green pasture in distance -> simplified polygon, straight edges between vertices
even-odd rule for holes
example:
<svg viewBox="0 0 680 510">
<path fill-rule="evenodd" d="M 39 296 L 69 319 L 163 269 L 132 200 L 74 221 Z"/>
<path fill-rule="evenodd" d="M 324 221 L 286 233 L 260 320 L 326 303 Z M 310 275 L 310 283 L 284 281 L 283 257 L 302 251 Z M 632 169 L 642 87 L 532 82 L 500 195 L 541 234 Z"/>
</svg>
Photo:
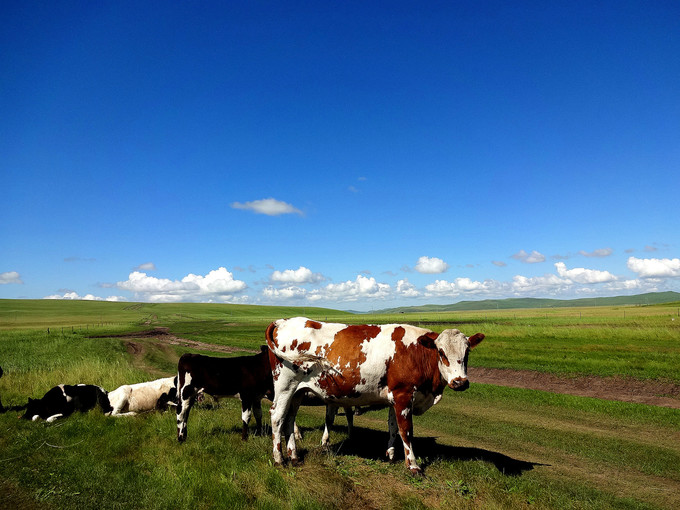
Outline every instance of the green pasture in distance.
<svg viewBox="0 0 680 510">
<path fill-rule="evenodd" d="M 254 321 L 267 322 L 277 318 L 304 315 L 332 320 L 339 320 L 352 314 L 335 310 L 313 307 L 295 307 L 194 303 L 141 303 L 90 301 L 46 300 L 16 300 L 0 299 L 0 329 L 26 328 L 69 327 L 94 326 L 106 324 L 116 325 L 165 326 L 178 322 L 197 321 L 249 322 Z"/>
<path fill-rule="evenodd" d="M 586 374 L 680 381 L 680 317 L 677 305 L 592 307 L 575 309 L 532 309 L 382 314 L 356 314 L 323 308 L 184 303 L 169 304 L 42 300 L 0 300 L 0 330 L 35 329 L 60 334 L 81 334 L 86 337 L 151 329 L 155 327 L 168 327 L 173 335 L 192 340 L 253 350 L 264 343 L 264 331 L 269 322 L 278 318 L 302 315 L 319 320 L 352 323 L 408 323 L 438 331 L 448 328 L 458 328 L 468 335 L 481 331 L 487 338 L 470 356 L 470 366 L 541 371 L 561 375 L 582 375 Z"/>
</svg>

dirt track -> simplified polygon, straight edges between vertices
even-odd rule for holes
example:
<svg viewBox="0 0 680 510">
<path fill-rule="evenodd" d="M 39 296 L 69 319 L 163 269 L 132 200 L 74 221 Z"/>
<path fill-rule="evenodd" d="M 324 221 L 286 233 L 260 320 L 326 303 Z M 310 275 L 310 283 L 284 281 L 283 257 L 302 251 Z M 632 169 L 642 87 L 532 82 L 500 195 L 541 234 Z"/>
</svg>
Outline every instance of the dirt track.
<svg viewBox="0 0 680 510">
<path fill-rule="evenodd" d="M 572 377 L 561 377 L 551 374 L 525 370 L 494 369 L 478 367 L 469 367 L 468 374 L 471 382 L 537 390 L 580 396 L 645 404 L 680 409 L 680 385 L 671 382 L 645 381 L 619 377 L 600 377 L 594 376 Z M 132 342 L 141 339 L 167 345 L 183 346 L 198 350 L 228 353 L 234 352 L 257 353 L 257 350 L 246 350 L 179 338 L 169 333 L 168 328 L 158 328 L 151 330 L 133 334 L 122 335 L 118 337 Z"/>
</svg>

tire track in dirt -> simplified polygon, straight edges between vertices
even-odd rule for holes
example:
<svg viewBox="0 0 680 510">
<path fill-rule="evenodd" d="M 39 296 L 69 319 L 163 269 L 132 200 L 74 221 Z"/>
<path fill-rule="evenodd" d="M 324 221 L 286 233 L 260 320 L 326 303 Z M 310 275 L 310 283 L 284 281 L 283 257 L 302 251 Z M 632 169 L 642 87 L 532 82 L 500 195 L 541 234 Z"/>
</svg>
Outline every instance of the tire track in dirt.
<svg viewBox="0 0 680 510">
<path fill-rule="evenodd" d="M 468 375 L 472 383 L 482 383 L 503 386 L 544 391 L 570 395 L 620 401 L 680 409 L 680 385 L 670 382 L 651 380 L 640 380 L 618 376 L 610 377 L 589 376 L 563 377 L 552 374 L 526 370 L 497 369 L 478 367 L 468 367 Z"/>
</svg>

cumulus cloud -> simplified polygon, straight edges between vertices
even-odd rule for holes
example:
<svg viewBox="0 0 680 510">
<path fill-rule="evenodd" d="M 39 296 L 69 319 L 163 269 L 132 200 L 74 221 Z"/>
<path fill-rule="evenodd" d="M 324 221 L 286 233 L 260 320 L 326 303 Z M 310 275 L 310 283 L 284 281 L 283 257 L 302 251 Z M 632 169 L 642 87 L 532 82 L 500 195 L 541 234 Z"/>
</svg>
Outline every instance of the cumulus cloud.
<svg viewBox="0 0 680 510">
<path fill-rule="evenodd" d="M 0 285 L 7 284 L 23 284 L 19 273 L 15 271 L 6 272 L 0 273 Z"/>
<path fill-rule="evenodd" d="M 607 257 L 613 255 L 613 250 L 610 248 L 603 248 L 601 249 L 597 249 L 592 252 L 587 252 L 583 250 L 579 250 L 579 254 L 583 256 L 592 258 L 593 257 Z"/>
<path fill-rule="evenodd" d="M 493 280 L 487 280 L 483 282 L 471 280 L 470 278 L 457 278 L 451 282 L 444 280 L 437 280 L 433 283 L 425 286 L 426 296 L 444 296 L 455 297 L 464 293 L 477 294 L 486 294 L 498 290 L 500 283 Z"/>
<path fill-rule="evenodd" d="M 436 257 L 431 257 L 423 256 L 419 258 L 415 268 L 419 273 L 430 274 L 437 274 L 442 273 L 448 270 L 449 265 L 441 259 Z"/>
<path fill-rule="evenodd" d="M 141 264 L 133 269 L 136 271 L 155 271 L 156 269 L 156 265 L 152 262 L 148 262 Z"/>
<path fill-rule="evenodd" d="M 639 278 L 655 278 L 680 277 L 680 258 L 668 259 L 669 258 L 660 259 L 654 258 L 646 259 L 642 259 L 634 257 L 629 257 L 627 265 L 630 270 L 638 274 Z"/>
<path fill-rule="evenodd" d="M 309 269 L 301 265 L 297 270 L 288 269 L 283 271 L 276 270 L 271 274 L 270 279 L 272 282 L 294 284 L 303 284 L 308 283 L 313 284 L 321 282 L 327 279 L 322 274 L 318 273 L 314 273 Z"/>
<path fill-rule="evenodd" d="M 104 298 L 92 295 L 93 294 L 86 294 L 85 296 L 81 296 L 76 292 L 70 291 L 63 294 L 57 294 L 44 297 L 43 299 L 68 300 L 75 300 L 98 301 L 111 301 L 109 302 L 127 301 L 125 297 L 119 296 L 111 296 Z"/>
<path fill-rule="evenodd" d="M 233 202 L 230 206 L 235 209 L 246 210 L 254 212 L 258 214 L 262 214 L 270 216 L 277 216 L 285 214 L 294 214 L 303 215 L 302 211 L 296 208 L 292 205 L 282 201 L 277 200 L 273 198 L 267 198 L 243 203 L 239 202 Z"/>
<path fill-rule="evenodd" d="M 513 259 L 529 264 L 544 262 L 547 258 L 542 254 L 535 250 L 528 254 L 525 250 L 520 250 L 519 252 L 511 256 Z"/>
<path fill-rule="evenodd" d="M 281 288 L 277 288 L 270 286 L 263 289 L 262 294 L 266 299 L 278 301 L 279 300 L 299 300 L 304 299 L 307 295 L 307 290 L 303 288 L 292 286 Z"/>
<path fill-rule="evenodd" d="M 408 279 L 402 279 L 397 282 L 395 293 L 401 297 L 416 297 L 420 296 L 420 292 L 416 288 L 415 286 L 408 281 Z"/>
<path fill-rule="evenodd" d="M 617 279 L 614 275 L 607 271 L 602 271 L 580 268 L 567 269 L 565 264 L 562 262 L 557 262 L 555 266 L 559 275 L 576 283 L 590 284 L 593 283 L 603 283 L 613 281 Z"/>
<path fill-rule="evenodd" d="M 234 295 L 246 289 L 248 285 L 242 281 L 233 279 L 233 274 L 221 266 L 218 270 L 210 271 L 206 276 L 190 274 L 179 280 L 152 277 L 143 272 L 135 271 L 130 274 L 127 281 L 119 282 L 115 285 L 120 289 L 130 291 L 140 300 L 154 302 L 203 301 L 217 300 L 222 301 L 234 301 Z"/>
<path fill-rule="evenodd" d="M 283 288 L 268 287 L 263 290 L 263 296 L 268 300 L 290 300 L 306 298 L 309 302 L 350 302 L 362 300 L 383 300 L 393 296 L 393 290 L 389 284 L 377 282 L 375 278 L 358 275 L 355 280 L 350 280 L 339 283 L 332 283 L 318 289 L 310 290 L 295 286 L 291 286 Z"/>
</svg>

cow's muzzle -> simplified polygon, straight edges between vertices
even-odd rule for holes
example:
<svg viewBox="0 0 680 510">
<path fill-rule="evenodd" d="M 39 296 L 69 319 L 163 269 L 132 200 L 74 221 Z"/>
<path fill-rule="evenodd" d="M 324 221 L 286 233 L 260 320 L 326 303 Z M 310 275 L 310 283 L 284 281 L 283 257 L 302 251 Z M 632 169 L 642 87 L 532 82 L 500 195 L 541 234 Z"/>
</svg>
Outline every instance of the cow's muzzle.
<svg viewBox="0 0 680 510">
<path fill-rule="evenodd" d="M 463 391 L 469 388 L 469 382 L 467 378 L 455 378 L 448 383 L 449 387 L 455 391 Z"/>
</svg>

